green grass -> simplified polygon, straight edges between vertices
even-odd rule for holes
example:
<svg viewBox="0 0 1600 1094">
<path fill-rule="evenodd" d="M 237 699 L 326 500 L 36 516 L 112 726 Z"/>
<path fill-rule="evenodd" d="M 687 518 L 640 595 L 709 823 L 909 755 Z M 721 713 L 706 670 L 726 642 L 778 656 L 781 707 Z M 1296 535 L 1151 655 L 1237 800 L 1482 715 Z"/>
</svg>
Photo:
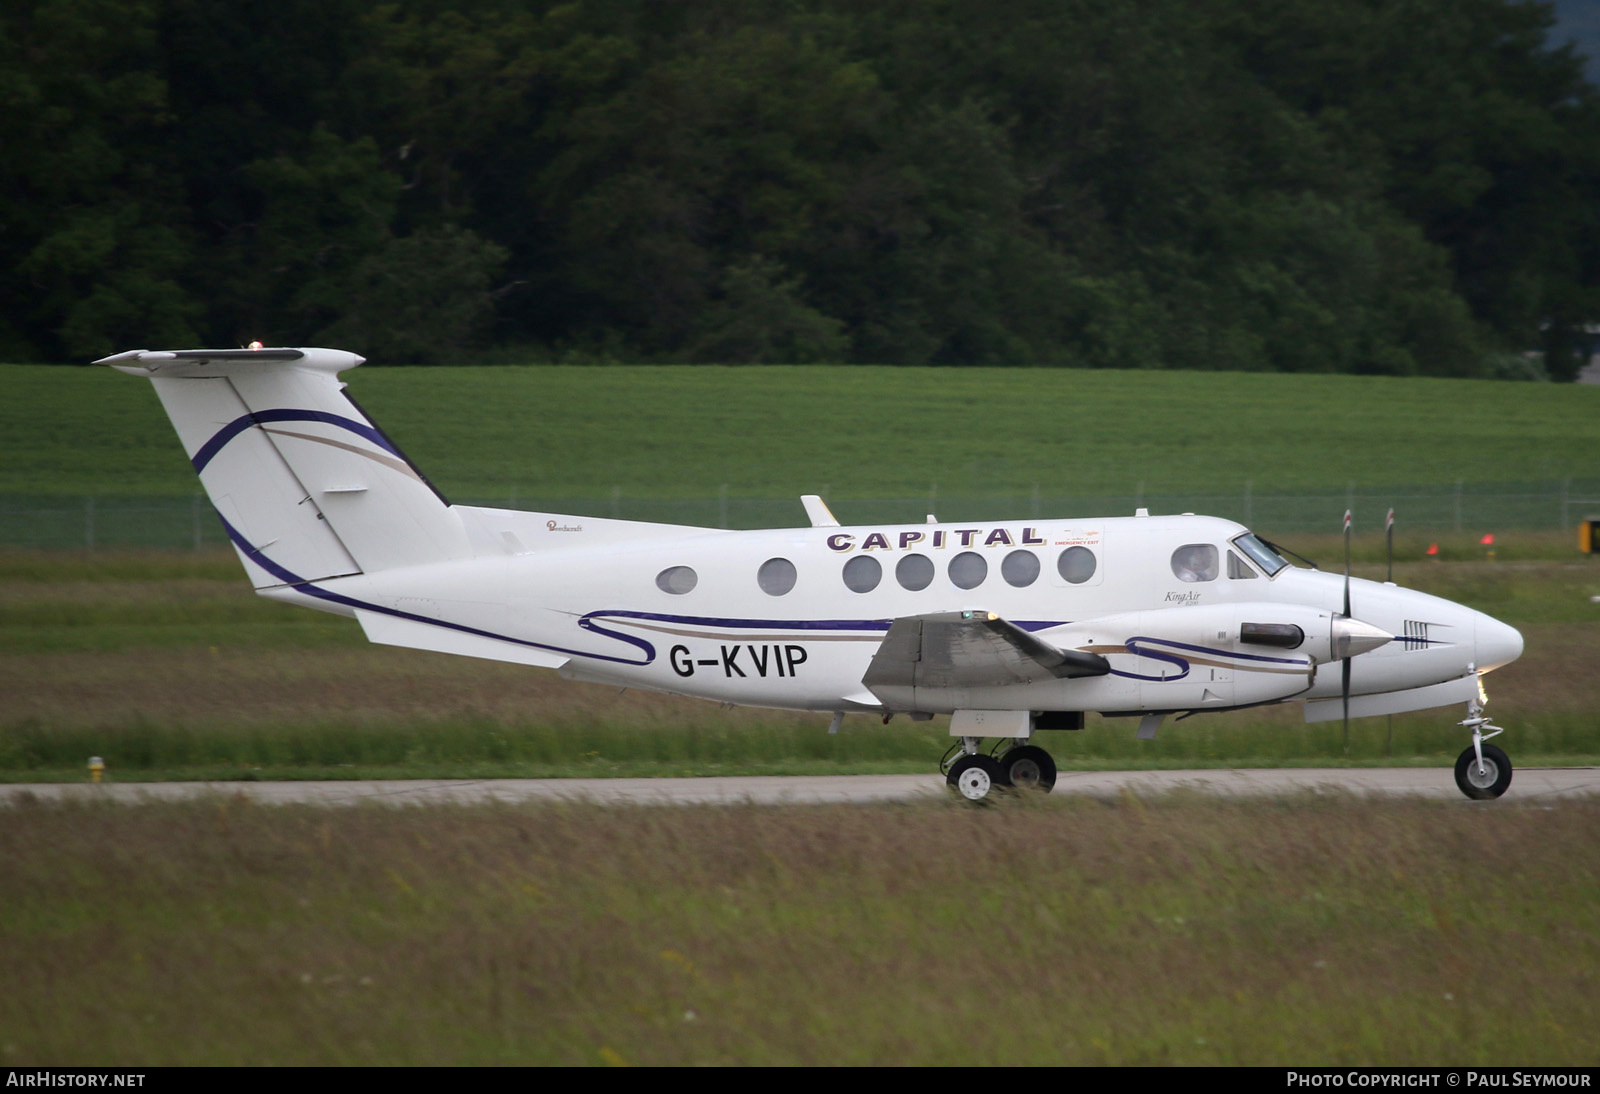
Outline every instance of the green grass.
<svg viewBox="0 0 1600 1094">
<path fill-rule="evenodd" d="M 531 367 L 365 368 L 348 375 L 354 396 L 448 495 L 536 504 L 543 498 L 707 498 L 726 488 L 733 497 L 786 499 L 825 489 L 835 500 L 939 496 L 1026 496 L 1034 485 L 1048 497 L 1147 494 L 1238 494 L 1249 481 L 1258 493 L 1454 482 L 1490 483 L 1593 475 L 1600 388 L 1478 381 L 1181 372 L 1107 372 L 1057 369 L 905 369 L 878 367 Z M 194 479 L 148 383 L 104 368 L 0 366 L 8 397 L 0 407 L 0 495 L 187 495 Z"/>
<path fill-rule="evenodd" d="M 1600 801 L 1524 806 L 1307 796 L 1222 803 L 1180 794 L 1153 798 L 1016 800 L 978 811 L 939 800 L 887 806 L 603 808 L 578 804 L 509 807 L 264 807 L 226 796 L 183 804 L 20 804 L 2 811 L 0 851 L 0 1065 L 821 1065 L 1595 1065 L 1596 969 L 1600 967 Z"/>
</svg>

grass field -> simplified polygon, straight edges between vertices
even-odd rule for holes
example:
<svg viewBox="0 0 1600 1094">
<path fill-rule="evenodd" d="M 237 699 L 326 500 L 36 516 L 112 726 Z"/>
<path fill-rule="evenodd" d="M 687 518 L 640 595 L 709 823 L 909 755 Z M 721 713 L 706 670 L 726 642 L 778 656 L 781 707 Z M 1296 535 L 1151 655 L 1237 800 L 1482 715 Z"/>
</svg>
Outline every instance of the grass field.
<svg viewBox="0 0 1600 1094">
<path fill-rule="evenodd" d="M 0 552 L 0 780 L 82 781 L 88 756 L 103 756 L 113 779 L 656 775 L 929 771 L 949 742 L 943 718 L 920 724 L 852 716 L 837 737 L 825 733 L 825 717 L 745 709 L 564 681 L 553 673 L 505 664 L 368 645 L 355 622 L 263 601 L 250 592 L 230 554 L 67 556 Z M 1524 630 L 1525 657 L 1490 678 L 1491 713 L 1510 730 L 1501 741 L 1518 764 L 1600 762 L 1593 665 L 1600 662 L 1600 559 L 1401 564 L 1398 581 L 1482 609 Z M 1064 767 L 1375 764 L 1448 764 L 1467 742 L 1453 709 L 1355 721 L 1347 751 L 1340 724 L 1303 725 L 1297 706 L 1197 718 L 1167 726 L 1156 741 L 1138 741 L 1131 720 L 1093 718 L 1082 733 L 1052 735 L 1048 746 Z M 1382 577 L 1370 561 L 1357 574 Z"/>
<path fill-rule="evenodd" d="M 906 369 L 875 367 L 540 367 L 365 368 L 346 374 L 352 394 L 448 495 L 540 505 L 539 498 L 706 498 L 725 488 L 734 497 L 787 499 L 818 491 L 838 500 L 938 496 L 1026 496 L 1034 486 L 1047 495 L 1232 494 L 1249 484 L 1259 492 L 1446 483 L 1489 483 L 1594 476 L 1600 387 L 1361 377 L 1040 369 Z M 187 495 L 195 490 L 192 474 L 148 383 L 104 368 L 0 366 L 8 397 L 0 405 L 0 495 Z"/>
<path fill-rule="evenodd" d="M 260 807 L 235 799 L 131 807 L 19 805 L 0 821 L 0 1065 L 463 1064 L 874 1064 L 1595 1065 L 1600 959 L 1600 801 L 1521 806 L 1315 797 L 1225 803 L 1175 796 L 1143 800 L 1041 799 L 976 810 L 941 801 L 882 807 L 600 807 L 346 808 Z"/>
</svg>

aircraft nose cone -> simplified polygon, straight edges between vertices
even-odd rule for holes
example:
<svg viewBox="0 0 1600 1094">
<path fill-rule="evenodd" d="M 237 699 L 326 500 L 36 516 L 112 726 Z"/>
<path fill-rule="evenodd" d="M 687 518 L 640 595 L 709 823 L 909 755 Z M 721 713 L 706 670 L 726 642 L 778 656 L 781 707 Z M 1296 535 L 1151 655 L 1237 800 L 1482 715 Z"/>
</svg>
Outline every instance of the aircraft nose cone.
<svg viewBox="0 0 1600 1094">
<path fill-rule="evenodd" d="M 1479 671 L 1488 671 L 1514 661 L 1522 654 L 1524 647 L 1523 637 L 1517 629 L 1485 615 L 1478 615 L 1475 628 L 1475 662 Z"/>
<path fill-rule="evenodd" d="M 1391 641 L 1394 636 L 1378 627 L 1360 620 L 1340 616 L 1334 620 L 1332 626 L 1333 650 L 1335 656 L 1340 659 L 1352 657 L 1379 647 Z"/>
</svg>

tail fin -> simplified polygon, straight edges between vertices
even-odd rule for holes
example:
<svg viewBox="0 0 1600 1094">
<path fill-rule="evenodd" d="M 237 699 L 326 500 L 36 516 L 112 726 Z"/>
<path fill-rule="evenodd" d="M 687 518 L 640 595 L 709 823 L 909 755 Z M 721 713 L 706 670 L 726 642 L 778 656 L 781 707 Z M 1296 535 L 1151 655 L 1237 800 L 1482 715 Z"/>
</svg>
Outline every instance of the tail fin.
<svg viewBox="0 0 1600 1094">
<path fill-rule="evenodd" d="M 128 373 L 149 377 L 257 589 L 466 557 L 472 554 L 458 515 L 345 393 L 336 374 L 364 362 L 355 354 L 327 349 L 250 349 L 240 350 L 129 351 L 98 361 Z"/>
</svg>

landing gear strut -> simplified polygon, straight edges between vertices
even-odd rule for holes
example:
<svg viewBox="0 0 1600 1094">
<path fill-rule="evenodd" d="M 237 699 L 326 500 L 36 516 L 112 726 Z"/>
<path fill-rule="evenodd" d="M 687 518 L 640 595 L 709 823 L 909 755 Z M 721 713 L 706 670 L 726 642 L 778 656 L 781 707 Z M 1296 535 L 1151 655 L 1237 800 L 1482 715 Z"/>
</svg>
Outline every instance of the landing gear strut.
<svg viewBox="0 0 1600 1094">
<path fill-rule="evenodd" d="M 1481 800 L 1499 798 L 1512 782 L 1512 766 L 1507 754 L 1497 747 L 1484 743 L 1505 730 L 1493 725 L 1483 716 L 1481 704 L 1475 700 L 1468 703 L 1468 717 L 1458 724 L 1471 729 L 1473 736 L 1473 745 L 1462 752 L 1455 763 L 1455 779 L 1459 789 L 1469 798 Z"/>
</svg>

